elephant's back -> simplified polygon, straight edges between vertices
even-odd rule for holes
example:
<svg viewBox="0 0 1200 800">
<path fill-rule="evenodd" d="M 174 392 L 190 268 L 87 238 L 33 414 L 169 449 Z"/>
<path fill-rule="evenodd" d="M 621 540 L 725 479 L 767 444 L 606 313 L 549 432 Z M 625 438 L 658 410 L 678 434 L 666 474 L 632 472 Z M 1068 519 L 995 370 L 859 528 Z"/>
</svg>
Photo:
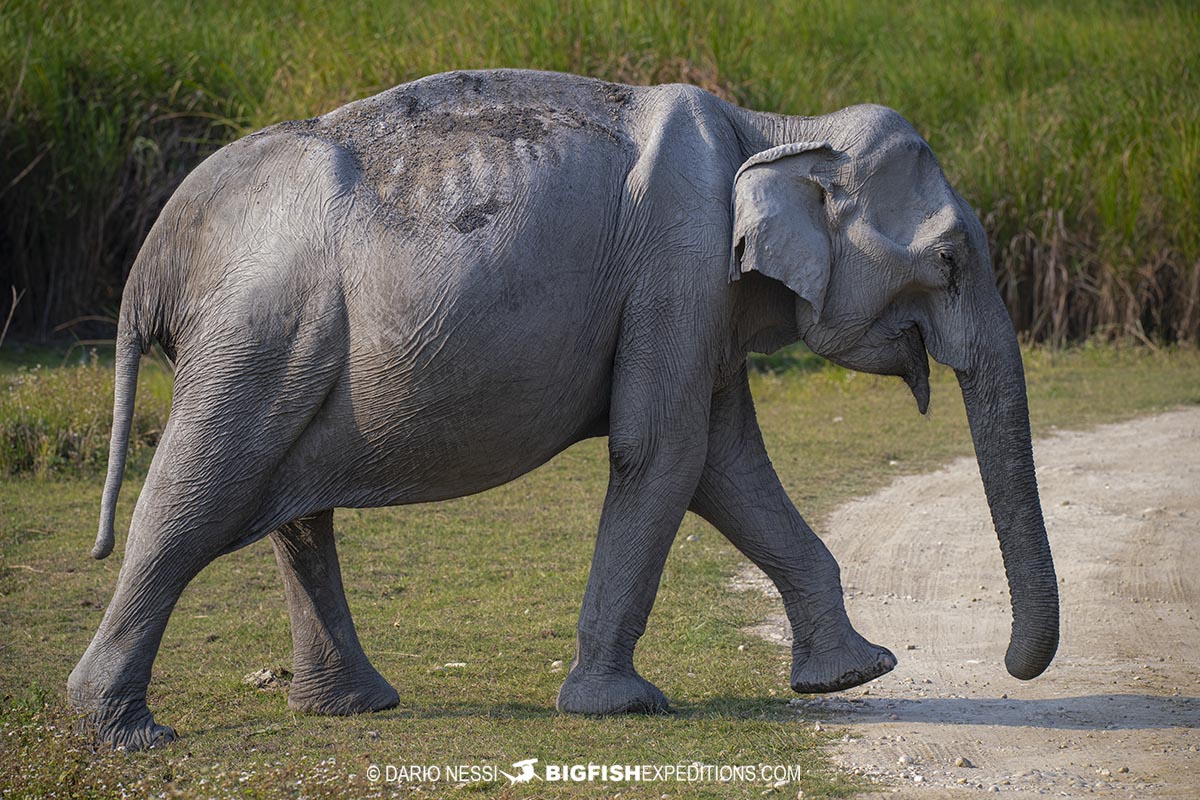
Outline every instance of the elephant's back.
<svg viewBox="0 0 1200 800">
<path fill-rule="evenodd" d="M 263 131 L 302 138 L 315 137 L 340 147 L 356 165 L 356 189 L 368 204 L 378 205 L 401 234 L 405 226 L 428 225 L 437 221 L 464 234 L 481 220 L 474 188 L 494 187 L 493 195 L 516 186 L 599 190 L 598 186 L 582 186 L 574 178 L 596 180 L 589 168 L 603 164 L 614 174 L 631 166 L 636 147 L 625 132 L 624 116 L 633 105 L 636 89 L 568 75 L 515 70 L 444 73 L 399 86 L 308 120 L 283 123 Z"/>
<path fill-rule="evenodd" d="M 387 160 L 389 145 L 398 138 L 430 137 L 435 141 L 453 141 L 462 146 L 479 145 L 485 140 L 533 145 L 550 141 L 568 131 L 581 131 L 615 143 L 628 142 L 626 115 L 636 109 L 641 97 L 655 89 L 620 85 L 574 75 L 526 70 L 485 70 L 442 73 L 401 85 L 308 120 L 283 124 L 294 131 L 306 130 L 333 139 L 360 154 L 364 161 Z"/>
</svg>

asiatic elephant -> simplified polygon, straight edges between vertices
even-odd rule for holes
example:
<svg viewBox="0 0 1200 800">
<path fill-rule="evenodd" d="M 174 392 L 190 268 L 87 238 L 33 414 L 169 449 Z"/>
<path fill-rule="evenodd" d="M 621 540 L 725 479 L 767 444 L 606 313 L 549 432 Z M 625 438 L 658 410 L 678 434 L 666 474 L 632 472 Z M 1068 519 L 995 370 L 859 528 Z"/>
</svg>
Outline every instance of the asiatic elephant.
<svg viewBox="0 0 1200 800">
<path fill-rule="evenodd" d="M 839 365 L 905 379 L 923 412 L 928 402 L 928 355 L 957 370 L 1010 584 L 1015 615 L 1007 669 L 1024 680 L 1043 672 L 1058 646 L 1057 587 L 1035 484 L 1021 356 L 1014 331 L 994 285 L 984 232 L 970 206 L 950 187 L 927 143 L 898 113 L 878 106 L 857 106 L 814 118 L 746 111 L 689 85 L 635 87 L 561 74 L 503 70 L 436 74 L 311 119 L 278 124 L 224 147 L 195 170 L 169 201 L 137 257 L 124 292 L 117 339 L 113 439 L 94 557 L 110 553 L 140 356 L 156 340 L 177 363 L 173 408 L 136 507 L 114 597 L 93 640 L 69 679 L 69 702 L 89 716 L 101 738 L 132 749 L 169 741 L 175 732 L 155 722 L 145 702 L 154 657 L 169 615 L 186 584 L 213 559 L 270 535 L 285 584 L 296 650 L 290 704 L 298 710 L 339 715 L 396 705 L 398 695 L 364 656 L 345 603 L 332 534 L 332 509 L 430 502 L 480 492 L 530 471 L 582 438 L 608 435 L 611 475 L 578 627 L 577 654 L 556 702 L 564 712 L 642 712 L 666 709 L 664 694 L 634 671 L 632 652 L 646 624 L 672 538 L 688 509 L 708 520 L 769 575 L 781 593 L 794 633 L 792 687 L 799 692 L 839 691 L 892 670 L 893 653 L 860 637 L 846 616 L 837 562 L 789 502 L 764 449 L 747 382 L 746 357 L 799 340 Z"/>
</svg>

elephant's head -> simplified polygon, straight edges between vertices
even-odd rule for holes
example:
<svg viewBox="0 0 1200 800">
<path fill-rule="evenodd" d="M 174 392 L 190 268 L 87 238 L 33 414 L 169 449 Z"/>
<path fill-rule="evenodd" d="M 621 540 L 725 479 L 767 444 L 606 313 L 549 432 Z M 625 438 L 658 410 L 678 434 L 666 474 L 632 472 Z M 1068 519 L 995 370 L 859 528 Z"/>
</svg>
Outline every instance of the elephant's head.
<svg viewBox="0 0 1200 800">
<path fill-rule="evenodd" d="M 1006 664 L 1010 674 L 1023 679 L 1035 678 L 1049 665 L 1058 643 L 1058 603 L 1056 579 L 1040 506 L 1031 448 L 1024 374 L 1015 332 L 994 282 L 985 234 L 974 211 L 949 185 L 927 143 L 901 116 L 883 107 L 861 106 L 809 121 L 804 141 L 781 145 L 753 155 L 739 168 L 734 181 L 731 280 L 755 271 L 784 284 L 794 295 L 794 329 L 815 353 L 855 370 L 900 376 L 908 383 L 923 414 L 929 398 L 927 353 L 955 370 L 962 390 L 979 465 L 1010 584 L 1014 618 Z"/>
</svg>

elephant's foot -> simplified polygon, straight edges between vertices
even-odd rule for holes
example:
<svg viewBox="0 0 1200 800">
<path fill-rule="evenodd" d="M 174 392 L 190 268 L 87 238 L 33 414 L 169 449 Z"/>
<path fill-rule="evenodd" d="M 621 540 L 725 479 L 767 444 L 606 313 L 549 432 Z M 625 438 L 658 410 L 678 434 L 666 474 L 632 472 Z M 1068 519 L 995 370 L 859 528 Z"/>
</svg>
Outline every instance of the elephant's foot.
<svg viewBox="0 0 1200 800">
<path fill-rule="evenodd" d="M 116 749 L 135 751 L 163 747 L 179 738 L 173 728 L 156 723 L 148 708 L 143 706 L 141 713 L 131 718 L 123 717 L 117 721 L 106 717 L 92 716 L 86 723 L 94 732 L 98 740 L 109 744 Z"/>
<path fill-rule="evenodd" d="M 869 642 L 852 630 L 838 646 L 802 654 L 795 653 L 790 685 L 798 693 L 822 693 L 838 691 L 860 685 L 888 673 L 896 666 L 897 658 L 887 649 Z"/>
<path fill-rule="evenodd" d="M 341 716 L 378 711 L 394 707 L 399 704 L 399 694 L 368 662 L 355 668 L 347 668 L 316 670 L 298 670 L 290 685 L 288 703 L 293 710 L 304 713 Z"/>
<path fill-rule="evenodd" d="M 668 701 L 660 690 L 631 669 L 624 671 L 586 671 L 576 667 L 568 675 L 560 690 L 556 704 L 559 711 L 566 713 L 605 715 L 628 713 L 666 713 L 669 709 Z"/>
<path fill-rule="evenodd" d="M 173 728 L 156 723 L 152 714 L 143 700 L 125 703 L 109 703 L 82 696 L 78 692 L 69 690 L 68 701 L 71 707 L 80 712 L 80 729 L 82 733 L 114 748 L 131 752 L 164 746 L 178 738 Z"/>
</svg>

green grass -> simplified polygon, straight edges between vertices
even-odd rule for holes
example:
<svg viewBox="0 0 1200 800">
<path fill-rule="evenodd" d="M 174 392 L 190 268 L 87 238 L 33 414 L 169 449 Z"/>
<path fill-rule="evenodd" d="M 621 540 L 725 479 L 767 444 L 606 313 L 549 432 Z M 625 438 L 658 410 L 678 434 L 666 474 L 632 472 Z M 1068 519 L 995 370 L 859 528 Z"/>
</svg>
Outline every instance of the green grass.
<svg viewBox="0 0 1200 800">
<path fill-rule="evenodd" d="M 10 478 L 0 490 L 0 790 L 22 795 L 98 797 L 177 789 L 189 798 L 210 795 L 345 797 L 369 793 L 365 770 L 370 764 L 489 763 L 502 767 L 533 756 L 543 763 L 777 763 L 802 765 L 805 797 L 844 796 L 858 787 L 828 770 L 819 750 L 823 737 L 786 705 L 789 654 L 741 631 L 771 607 L 763 598 L 727 591 L 726 582 L 743 561 L 715 531 L 689 515 L 675 544 L 639 655 L 639 669 L 668 693 L 676 710 L 669 717 L 585 719 L 556 715 L 552 703 L 564 673 L 554 662 L 568 663 L 607 473 L 603 441 L 579 444 L 525 478 L 475 497 L 425 506 L 338 512 L 335 517 L 347 593 L 365 649 L 402 695 L 400 708 L 357 718 L 317 718 L 292 715 L 282 690 L 260 692 L 240 682 L 252 670 L 290 666 L 290 639 L 281 588 L 268 544 L 259 543 L 214 563 L 188 588 L 174 613 L 155 667 L 149 702 L 161 721 L 176 726 L 184 738 L 164 751 L 141 754 L 95 753 L 75 735 L 62 703 L 66 678 L 96 628 L 120 567 L 125 530 L 142 477 L 129 475 L 118 515 L 118 550 L 105 562 L 89 560 L 101 480 Z M 829 368 L 772 370 L 769 364 L 752 377 L 759 414 L 777 468 L 797 506 L 815 522 L 845 498 L 873 490 L 899 474 L 922 471 L 971 450 L 953 376 L 936 368 L 931 413 L 921 418 L 902 382 Z M 1200 353 L 1194 350 L 1119 349 L 1106 346 L 1026 353 L 1035 430 L 1085 426 L 1186 403 L 1200 403 Z M 625 786 L 578 784 L 565 788 L 567 796 L 647 795 L 741 797 L 765 787 L 721 784 Z M 426 786 L 424 795 L 539 796 L 544 786 L 462 788 Z"/>
<path fill-rule="evenodd" d="M 503 66 L 564 70 L 629 82 L 689 81 L 756 109 L 815 115 L 857 102 L 880 102 L 901 110 L 929 139 L 955 185 L 980 211 L 993 243 L 995 265 L 1019 328 L 1036 338 L 1057 341 L 1090 333 L 1196 339 L 1200 331 L 1200 81 L 1200 8 L 1187 0 L 1150 3 L 1114 0 L 894 3 L 871 0 L 715 0 L 709 3 L 527 0 L 467 0 L 204 3 L 164 0 L 151 6 L 137 0 L 7 0 L 0 13 L 0 262 L 13 264 L 13 282 L 30 290 L 16 317 L 20 332 L 43 333 L 79 314 L 114 314 L 125 268 L 169 191 L 201 156 L 233 137 L 281 119 L 307 117 L 401 82 L 446 69 Z"/>
<path fill-rule="evenodd" d="M 21 353 L 7 368 L 0 364 L 0 477 L 28 473 L 41 480 L 56 475 L 76 475 L 102 472 L 107 464 L 112 416 L 113 376 L 112 364 L 102 363 L 96 351 L 76 351 L 83 361 L 69 366 L 65 363 L 74 361 L 69 353 L 59 358 L 43 358 L 48 352 L 36 349 L 31 353 Z M 135 462 L 146 458 L 161 434 L 169 412 L 172 387 L 171 374 L 160 361 L 147 359 L 145 368 L 139 372 L 139 404 L 131 428 L 129 458 Z M 63 365 L 50 369 L 43 362 Z"/>
</svg>

